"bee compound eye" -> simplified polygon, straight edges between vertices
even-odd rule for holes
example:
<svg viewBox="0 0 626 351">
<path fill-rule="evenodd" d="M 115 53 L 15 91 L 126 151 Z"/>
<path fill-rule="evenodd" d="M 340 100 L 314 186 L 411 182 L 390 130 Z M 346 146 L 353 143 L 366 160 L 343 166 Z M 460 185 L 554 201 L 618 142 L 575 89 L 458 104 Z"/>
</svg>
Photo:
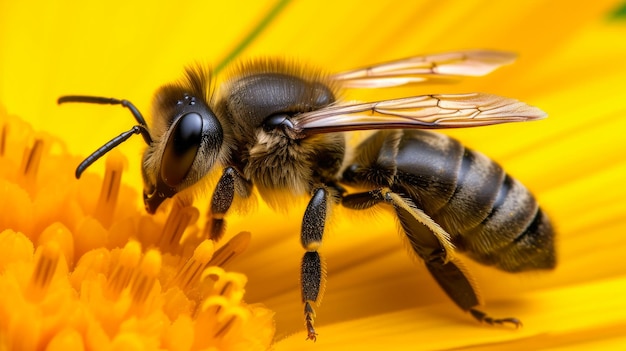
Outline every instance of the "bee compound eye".
<svg viewBox="0 0 626 351">
<path fill-rule="evenodd" d="M 182 116 L 172 125 L 170 134 L 162 157 L 160 174 L 163 182 L 169 186 L 174 187 L 178 185 L 185 179 L 193 164 L 201 143 L 203 128 L 203 120 L 201 115 L 193 111 Z"/>
</svg>

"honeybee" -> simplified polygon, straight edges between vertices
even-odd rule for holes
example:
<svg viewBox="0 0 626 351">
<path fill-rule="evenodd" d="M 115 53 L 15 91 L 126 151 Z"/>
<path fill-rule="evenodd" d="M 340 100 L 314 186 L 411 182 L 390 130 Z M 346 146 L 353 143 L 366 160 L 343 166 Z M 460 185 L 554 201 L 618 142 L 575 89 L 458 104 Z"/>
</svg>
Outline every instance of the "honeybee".
<svg viewBox="0 0 626 351">
<path fill-rule="evenodd" d="M 253 186 L 268 204 L 278 207 L 285 202 L 283 197 L 309 197 L 303 216 L 300 237 L 305 252 L 301 264 L 301 287 L 304 318 L 308 339 L 316 340 L 314 305 L 319 305 L 324 281 L 321 258 L 318 253 L 331 207 L 339 205 L 358 210 L 378 206 L 387 206 L 395 213 L 412 249 L 448 296 L 462 309 L 483 323 L 521 325 L 517 318 L 493 318 L 480 310 L 475 287 L 455 253 L 462 252 L 478 262 L 510 272 L 553 268 L 555 264 L 554 232 L 548 218 L 527 189 L 486 156 L 464 147 L 456 139 L 420 129 L 473 127 L 545 118 L 545 112 L 513 99 L 482 93 L 416 96 L 365 103 L 347 103 L 338 98 L 343 88 L 382 88 L 464 76 L 481 76 L 513 61 L 514 55 L 500 51 L 471 50 L 407 58 L 336 74 L 277 59 L 256 60 L 234 67 L 216 92 L 212 91 L 210 71 L 200 66 L 189 67 L 182 81 L 161 87 L 155 95 L 151 127 L 133 104 L 126 100 L 88 96 L 62 96 L 57 103 L 76 102 L 121 105 L 129 109 L 138 124 L 98 149 L 76 168 L 77 177 L 97 159 L 135 134 L 140 134 L 147 144 L 142 165 L 146 211 L 153 214 L 164 200 L 192 188 L 211 172 L 219 172 L 208 211 L 207 236 L 218 241 L 225 229 L 225 217 L 236 197 L 247 198 L 253 194 Z M 345 131 L 375 130 L 372 135 L 355 148 L 352 157 L 346 157 Z"/>
</svg>

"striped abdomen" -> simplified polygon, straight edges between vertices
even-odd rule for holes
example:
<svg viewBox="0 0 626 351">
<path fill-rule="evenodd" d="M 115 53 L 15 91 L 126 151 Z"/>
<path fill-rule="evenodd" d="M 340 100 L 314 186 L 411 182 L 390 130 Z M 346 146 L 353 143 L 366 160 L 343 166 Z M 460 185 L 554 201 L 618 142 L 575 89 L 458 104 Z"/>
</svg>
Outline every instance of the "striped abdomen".
<svg viewBox="0 0 626 351">
<path fill-rule="evenodd" d="M 410 196 L 415 203 L 451 234 L 454 245 L 480 263 L 495 266 L 503 270 L 513 272 L 528 270 L 553 268 L 555 264 L 554 235 L 552 227 L 546 215 L 538 206 L 533 196 L 522 184 L 505 173 L 500 166 L 482 154 L 464 147 L 457 141 L 444 135 L 418 130 L 403 130 L 397 144 L 397 153 L 395 157 L 396 170 L 392 189 L 396 192 Z"/>
</svg>

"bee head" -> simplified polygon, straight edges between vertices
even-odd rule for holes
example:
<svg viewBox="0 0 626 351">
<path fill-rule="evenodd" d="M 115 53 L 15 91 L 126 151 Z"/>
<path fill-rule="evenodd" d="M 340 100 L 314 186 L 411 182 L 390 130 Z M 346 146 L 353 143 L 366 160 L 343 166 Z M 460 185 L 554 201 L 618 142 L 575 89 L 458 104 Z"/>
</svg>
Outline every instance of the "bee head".
<svg viewBox="0 0 626 351">
<path fill-rule="evenodd" d="M 144 194 L 144 202 L 148 213 L 154 213 L 162 202 L 196 183 L 205 175 L 211 171 L 223 152 L 224 132 L 220 121 L 208 105 L 203 97 L 189 92 L 183 86 L 165 86 L 156 94 L 153 136 L 154 141 L 145 152 L 143 160 Z"/>
<path fill-rule="evenodd" d="M 110 140 L 99 148 L 78 165 L 76 172 L 77 179 L 92 164 L 111 150 L 130 138 L 133 134 L 140 134 L 148 146 L 143 157 L 142 173 L 144 181 L 144 201 L 148 213 L 154 213 L 162 202 L 196 183 L 214 167 L 215 163 L 225 159 L 230 151 L 224 144 L 225 135 L 224 126 L 210 107 L 210 73 L 199 66 L 187 69 L 185 80 L 177 84 L 164 85 L 155 96 L 153 116 L 153 124 L 150 129 L 140 112 L 129 100 L 83 95 L 69 95 L 59 97 L 58 103 L 83 103 L 113 105 L 118 105 L 127 108 L 138 123 L 129 130 Z M 230 136 L 230 128 L 226 134 Z"/>
</svg>

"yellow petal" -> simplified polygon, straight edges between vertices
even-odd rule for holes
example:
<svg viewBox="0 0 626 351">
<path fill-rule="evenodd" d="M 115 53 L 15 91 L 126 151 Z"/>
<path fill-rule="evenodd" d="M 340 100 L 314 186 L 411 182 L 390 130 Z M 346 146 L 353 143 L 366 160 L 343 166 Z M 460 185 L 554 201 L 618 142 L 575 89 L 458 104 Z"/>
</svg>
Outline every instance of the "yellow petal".
<svg viewBox="0 0 626 351">
<path fill-rule="evenodd" d="M 378 349 L 382 348 L 399 349 L 447 350 L 460 348 L 471 350 L 522 350 L 548 348 L 587 349 L 595 345 L 608 345 L 610 350 L 618 348 L 626 340 L 623 334 L 624 322 L 623 313 L 626 303 L 619 297 L 626 292 L 626 277 L 599 281 L 594 284 L 581 284 L 517 295 L 515 299 L 491 304 L 491 310 L 497 314 L 507 313 L 513 309 L 518 311 L 518 317 L 526 322 L 521 329 L 499 328 L 483 326 L 457 316 L 454 306 L 447 304 L 436 304 L 425 307 L 408 309 L 390 313 L 384 313 L 325 326 L 317 327 L 322 335 L 315 344 L 301 342 L 306 337 L 303 332 L 297 333 L 277 343 L 276 350 L 309 349 L 322 348 L 332 350 L 344 349 L 346 345 L 363 349 Z"/>
</svg>

